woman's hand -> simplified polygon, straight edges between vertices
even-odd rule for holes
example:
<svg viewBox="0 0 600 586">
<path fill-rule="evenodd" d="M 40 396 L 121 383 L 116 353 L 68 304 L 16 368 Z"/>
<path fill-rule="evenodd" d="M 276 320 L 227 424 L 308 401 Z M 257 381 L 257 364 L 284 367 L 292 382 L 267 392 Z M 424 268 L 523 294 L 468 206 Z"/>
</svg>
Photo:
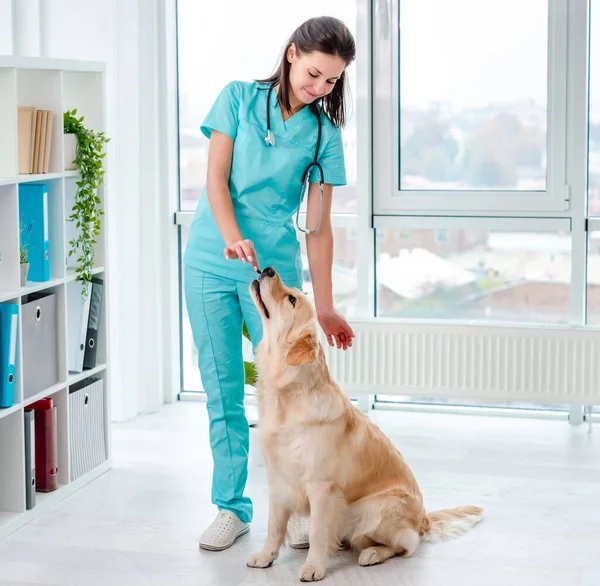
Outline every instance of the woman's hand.
<svg viewBox="0 0 600 586">
<path fill-rule="evenodd" d="M 354 332 L 344 317 L 333 308 L 327 310 L 317 311 L 317 315 L 319 323 L 325 334 L 330 347 L 334 345 L 334 339 L 338 349 L 342 348 L 345 350 L 352 346 L 352 340 L 354 336 Z"/>
<path fill-rule="evenodd" d="M 228 242 L 224 250 L 224 255 L 227 260 L 239 258 L 242 263 L 251 262 L 253 268 L 258 267 L 258 262 L 257 260 L 253 242 L 250 239 L 240 240 Z"/>
</svg>

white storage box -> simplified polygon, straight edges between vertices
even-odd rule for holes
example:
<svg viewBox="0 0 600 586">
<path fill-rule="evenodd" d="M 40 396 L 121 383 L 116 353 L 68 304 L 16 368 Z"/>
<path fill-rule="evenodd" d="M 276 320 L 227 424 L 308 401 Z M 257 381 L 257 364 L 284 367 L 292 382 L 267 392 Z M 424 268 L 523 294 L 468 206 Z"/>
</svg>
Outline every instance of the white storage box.
<svg viewBox="0 0 600 586">
<path fill-rule="evenodd" d="M 104 379 L 87 379 L 69 388 L 69 411 L 70 478 L 71 482 L 102 463 L 106 458 L 104 398 Z"/>
<path fill-rule="evenodd" d="M 22 305 L 23 375 L 23 395 L 26 399 L 56 384 L 59 380 L 58 363 L 57 326 L 57 307 L 56 294 L 52 293 L 45 294 L 30 294 Z"/>
</svg>

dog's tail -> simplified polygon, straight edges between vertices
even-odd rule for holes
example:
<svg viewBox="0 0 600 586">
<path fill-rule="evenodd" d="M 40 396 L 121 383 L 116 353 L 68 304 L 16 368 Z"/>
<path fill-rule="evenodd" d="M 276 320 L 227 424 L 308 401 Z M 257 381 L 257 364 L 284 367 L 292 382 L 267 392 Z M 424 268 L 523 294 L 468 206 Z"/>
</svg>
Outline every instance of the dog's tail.
<svg viewBox="0 0 600 586">
<path fill-rule="evenodd" d="M 459 536 L 467 532 L 481 520 L 483 515 L 483 509 L 476 506 L 464 506 L 456 508 L 436 511 L 428 514 L 421 526 L 421 541 L 428 542 L 433 542 L 443 539 L 451 539 Z"/>
</svg>

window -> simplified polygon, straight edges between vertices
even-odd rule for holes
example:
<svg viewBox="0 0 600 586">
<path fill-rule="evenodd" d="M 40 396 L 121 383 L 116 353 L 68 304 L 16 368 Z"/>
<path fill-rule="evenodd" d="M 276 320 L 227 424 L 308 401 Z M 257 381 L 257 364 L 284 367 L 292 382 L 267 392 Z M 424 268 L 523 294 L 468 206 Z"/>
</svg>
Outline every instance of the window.
<svg viewBox="0 0 600 586">
<path fill-rule="evenodd" d="M 272 72 L 287 35 L 308 15 L 328 13 L 342 18 L 355 33 L 357 23 L 371 42 L 362 48 L 364 81 L 372 76 L 373 108 L 361 108 L 360 128 L 372 134 L 373 152 L 356 146 L 357 99 L 356 66 L 349 68 L 352 101 L 350 123 L 343 133 L 349 186 L 335 189 L 333 222 L 336 242 L 333 277 L 335 304 L 347 316 L 356 315 L 357 297 L 366 306 L 374 296 L 376 316 L 583 324 L 586 316 L 585 294 L 587 288 L 587 322 L 600 324 L 600 228 L 600 36 L 600 9 L 591 1 L 589 129 L 584 118 L 588 89 L 583 66 L 587 49 L 585 12 L 580 4 L 566 0 L 488 0 L 391 0 L 383 2 L 330 0 L 296 3 L 283 14 L 274 0 L 236 6 L 236 21 L 230 21 L 230 5 L 201 6 L 191 0 L 180 0 L 181 209 L 192 214 L 205 182 L 207 143 L 197 127 L 222 86 L 232 79 L 252 79 Z M 356 167 L 373 174 L 372 216 L 355 216 L 372 205 L 356 205 Z M 199 388 L 199 377 L 186 314 L 182 319 L 187 360 L 184 389 Z M 303 236 L 304 291 L 313 293 Z M 223 46 L 218 65 L 203 58 L 217 46 Z M 240 52 L 222 40 L 225 33 L 245 49 Z M 589 161 L 584 162 L 584 140 L 589 134 Z M 584 239 L 585 208 L 592 221 Z"/>
<path fill-rule="evenodd" d="M 269 76 L 277 66 L 286 41 L 295 28 L 310 17 L 326 14 L 340 18 L 356 36 L 356 2 L 345 0 L 308 0 L 288 5 L 283 11 L 278 0 L 260 0 L 236 3 L 232 19 L 232 4 L 225 2 L 199 2 L 195 0 L 178 0 L 178 50 L 180 150 L 180 210 L 194 211 L 205 184 L 209 141 L 201 133 L 199 127 L 221 89 L 231 80 L 236 79 L 249 81 Z M 356 209 L 356 67 L 353 63 L 348 69 L 350 99 L 349 120 L 343 132 L 343 138 L 348 184 L 334 189 L 333 212 L 354 213 Z M 218 57 L 213 56 L 217 47 Z"/>
<path fill-rule="evenodd" d="M 383 229 L 381 238 L 377 240 L 376 260 L 377 290 L 377 316 L 388 317 L 553 322 L 570 322 L 571 237 L 568 232 L 532 232 L 506 229 L 502 230 L 473 228 L 444 230 L 447 239 L 439 240 L 436 229 L 413 229 L 409 240 L 404 239 L 399 229 Z"/>
<path fill-rule="evenodd" d="M 590 8 L 590 53 L 589 66 L 590 70 L 589 79 L 590 86 L 589 95 L 590 102 L 589 106 L 588 161 L 588 216 L 596 216 L 589 220 L 588 244 L 587 299 L 587 322 L 596 325 L 600 325 L 600 159 L 600 70 L 600 40 L 598 36 L 600 29 L 600 7 L 592 1 Z"/>
<path fill-rule="evenodd" d="M 590 74 L 589 78 L 590 84 L 589 96 L 590 100 L 589 113 L 589 147 L 588 170 L 588 216 L 600 216 L 600 70 L 600 7 L 597 2 L 592 2 L 590 14 Z"/>
<path fill-rule="evenodd" d="M 546 190 L 547 54 L 548 0 L 487 2 L 472 0 L 445 2 L 438 0 L 412 0 L 400 2 L 400 20 L 402 27 L 399 43 L 400 65 L 400 149 L 401 189 L 508 190 Z"/>
<path fill-rule="evenodd" d="M 588 261 L 587 284 L 587 323 L 595 325 L 600 325 L 600 220 L 594 219 L 591 223 L 592 228 L 588 235 Z"/>
<path fill-rule="evenodd" d="M 347 318 L 352 317 L 356 314 L 357 288 L 358 284 L 356 269 L 357 252 L 356 231 L 352 228 L 343 226 L 333 227 L 335 245 L 332 275 L 333 297 L 335 309 Z M 303 266 L 303 290 L 312 297 L 313 293 L 312 282 L 308 262 L 305 237 L 300 234 L 299 239 L 301 246 Z"/>
<path fill-rule="evenodd" d="M 380 106 L 374 112 L 376 159 L 379 163 L 375 181 L 375 210 L 382 214 L 407 209 L 413 210 L 522 211 L 546 211 L 564 209 L 565 195 L 564 173 L 558 163 L 564 161 L 563 128 L 566 110 L 559 97 L 566 88 L 566 65 L 561 61 L 566 48 L 566 5 L 564 0 L 510 0 L 483 2 L 479 0 L 391 0 L 389 14 L 385 10 L 375 21 L 376 34 L 375 59 L 377 63 L 375 97 Z"/>
</svg>

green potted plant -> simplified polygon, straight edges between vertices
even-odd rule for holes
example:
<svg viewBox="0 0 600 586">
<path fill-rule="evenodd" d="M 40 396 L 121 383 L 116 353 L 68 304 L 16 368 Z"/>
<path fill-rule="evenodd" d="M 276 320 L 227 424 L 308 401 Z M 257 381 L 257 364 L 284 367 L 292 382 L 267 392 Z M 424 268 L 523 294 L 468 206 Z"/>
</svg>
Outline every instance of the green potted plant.
<svg viewBox="0 0 600 586">
<path fill-rule="evenodd" d="M 245 379 L 245 384 L 247 385 L 256 386 L 257 378 L 258 378 L 257 369 L 255 363 L 253 362 L 244 361 Z M 247 326 L 245 320 L 243 323 L 243 334 L 250 342 L 251 340 Z"/>
<path fill-rule="evenodd" d="M 87 297 L 93 273 L 94 265 L 96 237 L 100 234 L 101 226 L 101 218 L 104 212 L 101 208 L 101 200 L 98 196 L 97 191 L 104 181 L 105 170 L 102 162 L 106 155 L 104 151 L 104 145 L 110 141 L 103 132 L 96 132 L 83 125 L 84 117 L 76 117 L 77 109 L 64 112 L 64 135 L 75 135 L 77 143 L 75 151 L 76 155 L 73 161 L 81 176 L 77 183 L 77 188 L 72 213 L 67 220 L 76 223 L 77 237 L 69 242 L 70 247 L 69 256 L 77 254 L 76 280 L 82 284 L 82 294 L 83 298 Z"/>
<path fill-rule="evenodd" d="M 255 363 L 244 360 L 245 384 L 256 387 L 256 385 L 258 378 L 258 372 Z M 251 341 L 250 335 L 245 321 L 243 321 L 242 328 L 242 332 L 244 337 Z M 306 291 L 304 294 L 306 295 Z"/>
<path fill-rule="evenodd" d="M 28 257 L 30 238 L 31 238 L 32 222 L 27 227 L 27 237 L 25 242 L 22 235 L 24 230 L 21 221 L 20 232 L 21 236 L 20 241 L 20 281 L 22 288 L 26 285 L 29 267 L 29 262 Z"/>
</svg>

